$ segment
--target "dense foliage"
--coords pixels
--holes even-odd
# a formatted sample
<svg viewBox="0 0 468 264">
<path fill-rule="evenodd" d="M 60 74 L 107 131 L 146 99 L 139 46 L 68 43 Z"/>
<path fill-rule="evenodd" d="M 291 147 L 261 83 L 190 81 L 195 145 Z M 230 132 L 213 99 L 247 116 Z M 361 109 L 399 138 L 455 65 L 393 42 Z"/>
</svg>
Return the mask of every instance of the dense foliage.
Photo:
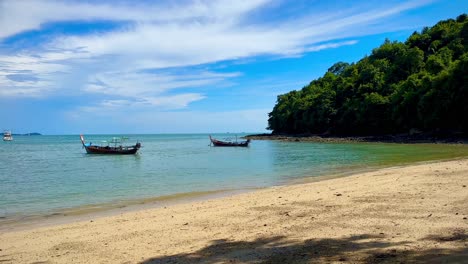
<svg viewBox="0 0 468 264">
<path fill-rule="evenodd" d="M 468 133 L 468 16 L 464 14 L 456 18 L 442 21 L 430 28 L 426 27 L 420 33 L 414 32 L 404 43 L 387 40 L 370 54 L 356 63 L 339 62 L 330 67 L 323 77 L 313 81 L 298 91 L 294 91 L 278 96 L 277 102 L 269 116 L 269 129 L 276 133 L 300 134 L 305 133 L 323 133 L 339 135 L 359 135 L 401 133 L 418 130 L 426 132 L 443 131 Z"/>
</svg>

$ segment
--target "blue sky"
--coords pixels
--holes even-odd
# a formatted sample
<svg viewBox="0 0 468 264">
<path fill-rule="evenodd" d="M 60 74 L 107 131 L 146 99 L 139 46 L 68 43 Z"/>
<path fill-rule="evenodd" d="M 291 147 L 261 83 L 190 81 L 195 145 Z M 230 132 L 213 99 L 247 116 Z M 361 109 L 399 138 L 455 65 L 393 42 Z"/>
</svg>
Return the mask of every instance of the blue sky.
<svg viewBox="0 0 468 264">
<path fill-rule="evenodd" d="M 40 132 L 44 134 L 163 133 L 266 132 L 268 114 L 275 104 L 277 95 L 301 88 L 322 75 L 337 61 L 356 62 L 387 39 L 403 41 L 412 33 L 443 19 L 453 18 L 468 11 L 468 1 L 454 0 L 379 1 L 317 0 L 264 0 L 232 1 L 211 0 L 151 1 L 84 1 L 0 0 L 0 129 L 12 129 L 15 133 Z"/>
</svg>

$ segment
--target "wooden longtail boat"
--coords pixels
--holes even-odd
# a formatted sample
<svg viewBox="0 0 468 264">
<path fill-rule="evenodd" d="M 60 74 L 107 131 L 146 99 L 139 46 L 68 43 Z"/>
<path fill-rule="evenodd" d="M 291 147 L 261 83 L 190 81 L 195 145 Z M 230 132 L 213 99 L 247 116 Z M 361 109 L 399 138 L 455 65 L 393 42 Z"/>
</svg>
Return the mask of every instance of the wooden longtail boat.
<svg viewBox="0 0 468 264">
<path fill-rule="evenodd" d="M 141 148 L 141 145 L 138 141 L 135 145 L 129 146 L 122 146 L 121 144 L 123 140 L 123 138 L 113 138 L 110 142 L 106 142 L 108 146 L 102 146 L 94 145 L 91 143 L 85 143 L 85 141 L 83 135 L 80 135 L 81 143 L 82 141 L 83 146 L 88 154 L 106 154 L 123 155 L 136 154 L 139 149 Z M 115 144 L 113 146 L 109 146 L 109 143 Z"/>
<path fill-rule="evenodd" d="M 237 140 L 235 141 L 222 141 L 212 138 L 211 135 L 209 136 L 211 143 L 214 145 L 212 146 L 230 147 L 248 147 L 249 143 L 250 143 L 250 139 L 243 141 L 238 142 Z"/>
</svg>

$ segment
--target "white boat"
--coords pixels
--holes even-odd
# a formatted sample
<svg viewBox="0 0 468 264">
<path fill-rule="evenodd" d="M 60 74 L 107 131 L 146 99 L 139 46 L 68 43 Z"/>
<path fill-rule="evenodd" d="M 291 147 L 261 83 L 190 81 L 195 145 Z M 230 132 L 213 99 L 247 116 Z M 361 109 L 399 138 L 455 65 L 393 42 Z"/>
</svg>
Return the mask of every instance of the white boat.
<svg viewBox="0 0 468 264">
<path fill-rule="evenodd" d="M 12 141 L 13 139 L 11 131 L 7 130 L 5 130 L 3 134 L 3 141 Z"/>
</svg>

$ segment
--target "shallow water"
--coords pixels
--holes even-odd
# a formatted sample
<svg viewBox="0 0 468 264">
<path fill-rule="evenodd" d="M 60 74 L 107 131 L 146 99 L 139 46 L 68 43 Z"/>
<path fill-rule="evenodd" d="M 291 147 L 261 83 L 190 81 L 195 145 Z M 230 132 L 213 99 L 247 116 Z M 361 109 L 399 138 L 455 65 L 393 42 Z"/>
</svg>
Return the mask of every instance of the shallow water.
<svg viewBox="0 0 468 264">
<path fill-rule="evenodd" d="M 49 215 L 84 207 L 99 207 L 99 205 L 131 204 L 136 201 L 161 197 L 170 197 L 221 190 L 238 190 L 278 185 L 305 178 L 408 163 L 468 156 L 468 149 L 467 145 L 354 143 L 315 143 L 268 141 L 252 141 L 250 148 L 232 148 L 210 147 L 207 134 L 173 134 L 169 135 L 130 135 L 129 144 L 134 144 L 138 139 L 143 146 L 138 155 L 116 156 L 88 155 L 81 146 L 78 135 L 68 136 L 16 136 L 14 142 L 0 142 L 0 223 L 12 218 L 19 219 L 34 216 Z M 113 135 L 89 135 L 85 139 L 95 143 L 111 138 Z M 234 135 L 218 134 L 212 136 L 221 139 Z"/>
</svg>

